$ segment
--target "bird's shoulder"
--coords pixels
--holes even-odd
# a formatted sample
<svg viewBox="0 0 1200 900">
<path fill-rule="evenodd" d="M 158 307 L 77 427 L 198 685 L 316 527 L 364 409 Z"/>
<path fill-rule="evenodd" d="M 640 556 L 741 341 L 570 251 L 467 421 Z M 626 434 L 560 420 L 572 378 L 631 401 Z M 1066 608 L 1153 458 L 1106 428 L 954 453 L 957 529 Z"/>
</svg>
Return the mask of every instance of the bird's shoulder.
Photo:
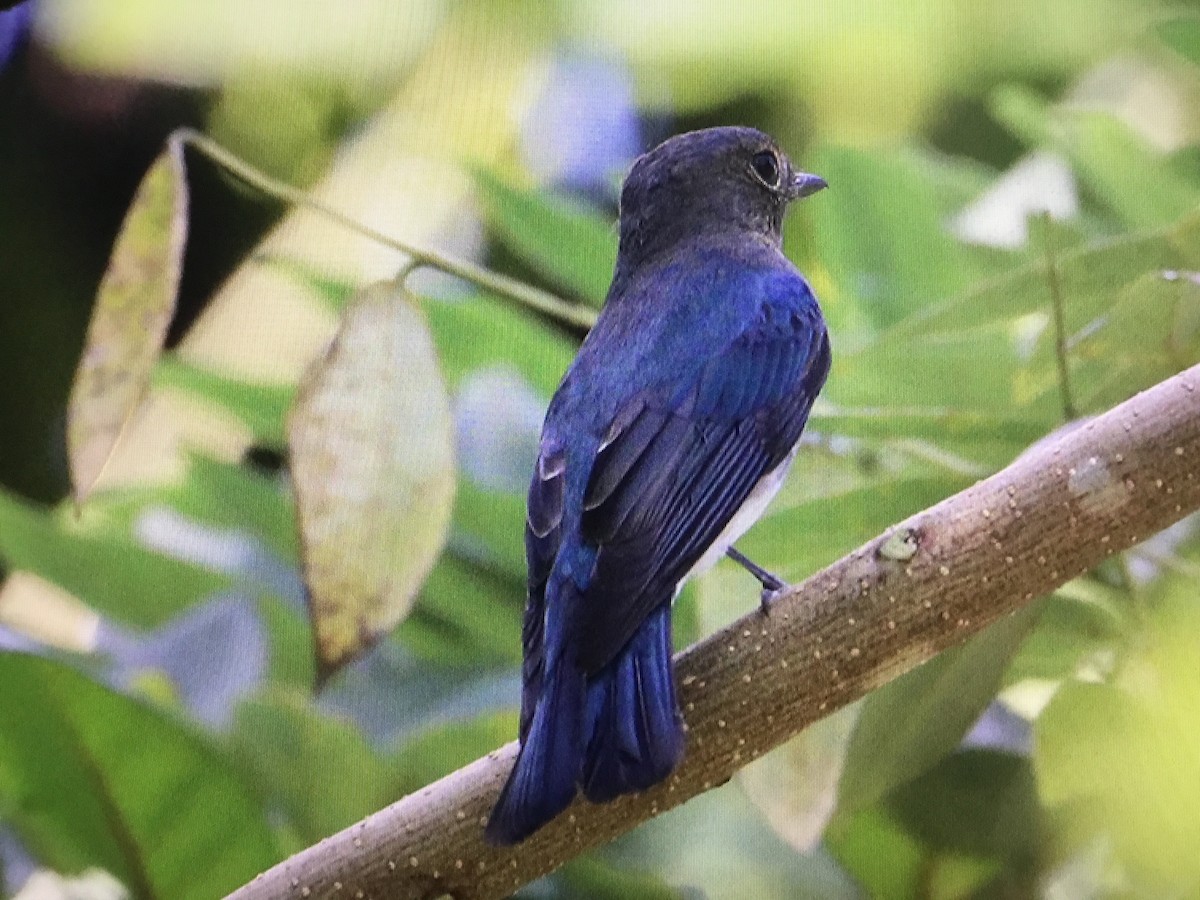
<svg viewBox="0 0 1200 900">
<path fill-rule="evenodd" d="M 689 253 L 676 254 L 632 274 L 623 284 L 615 285 L 606 306 L 567 375 L 552 413 L 570 413 L 576 406 L 586 406 L 599 427 L 607 424 L 627 395 L 660 383 L 692 379 L 706 365 L 740 340 L 786 336 L 790 333 L 823 329 L 819 306 L 807 281 L 791 262 L 775 248 L 702 246 Z"/>
</svg>

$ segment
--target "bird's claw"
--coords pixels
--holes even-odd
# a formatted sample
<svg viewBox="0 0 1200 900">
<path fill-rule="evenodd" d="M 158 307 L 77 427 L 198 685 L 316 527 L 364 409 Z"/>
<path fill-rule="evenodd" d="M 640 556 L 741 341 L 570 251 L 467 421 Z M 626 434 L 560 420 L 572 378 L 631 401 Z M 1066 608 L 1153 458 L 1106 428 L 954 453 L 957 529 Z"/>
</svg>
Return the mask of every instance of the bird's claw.
<svg viewBox="0 0 1200 900">
<path fill-rule="evenodd" d="M 779 582 L 778 586 L 764 586 L 760 594 L 760 609 L 763 616 L 770 616 L 770 607 L 787 592 L 791 586 L 784 582 Z"/>
</svg>

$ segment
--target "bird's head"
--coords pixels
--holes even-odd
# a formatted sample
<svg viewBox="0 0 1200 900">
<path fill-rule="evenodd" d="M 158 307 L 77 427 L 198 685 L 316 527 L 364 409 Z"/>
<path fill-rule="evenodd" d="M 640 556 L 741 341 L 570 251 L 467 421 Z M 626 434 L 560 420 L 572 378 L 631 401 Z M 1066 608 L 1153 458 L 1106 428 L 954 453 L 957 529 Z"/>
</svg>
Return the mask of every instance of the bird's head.
<svg viewBox="0 0 1200 900">
<path fill-rule="evenodd" d="M 784 211 L 790 201 L 811 195 L 827 186 L 821 177 L 797 171 L 771 136 L 749 127 L 717 127 L 674 136 L 636 160 L 623 186 L 620 203 L 620 249 L 622 256 L 644 259 L 686 237 L 711 233 L 745 233 L 762 235 L 779 245 Z"/>
</svg>

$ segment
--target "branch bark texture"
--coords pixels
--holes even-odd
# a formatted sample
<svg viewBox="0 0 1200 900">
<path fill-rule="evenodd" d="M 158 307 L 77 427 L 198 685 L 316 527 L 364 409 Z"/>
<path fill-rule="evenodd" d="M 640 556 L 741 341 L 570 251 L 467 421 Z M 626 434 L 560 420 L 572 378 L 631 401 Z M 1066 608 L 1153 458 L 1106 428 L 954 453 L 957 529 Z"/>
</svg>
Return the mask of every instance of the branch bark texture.
<svg viewBox="0 0 1200 900">
<path fill-rule="evenodd" d="M 677 657 L 680 701 L 689 727 L 686 759 L 671 779 L 647 792 L 598 807 L 582 801 L 516 848 L 495 849 L 482 843 L 482 826 L 516 754 L 512 743 L 283 862 L 230 896 L 236 900 L 275 898 L 499 898 L 642 822 L 728 780 L 736 770 L 821 718 L 1098 564 L 1200 508 L 1200 370 L 1199 365 L 1092 419 L 1040 442 L 1002 471 L 905 521 L 788 592 L 766 617 L 756 610 Z"/>
</svg>

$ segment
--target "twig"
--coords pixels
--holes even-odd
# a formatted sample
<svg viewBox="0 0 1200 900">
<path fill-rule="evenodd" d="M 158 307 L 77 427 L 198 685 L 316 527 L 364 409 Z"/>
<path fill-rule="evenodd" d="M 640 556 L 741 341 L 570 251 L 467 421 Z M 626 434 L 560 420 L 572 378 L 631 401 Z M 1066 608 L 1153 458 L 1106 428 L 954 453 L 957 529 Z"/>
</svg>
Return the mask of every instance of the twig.
<svg viewBox="0 0 1200 900">
<path fill-rule="evenodd" d="M 480 288 L 574 327 L 589 328 L 594 324 L 596 315 L 593 310 L 568 302 L 550 293 L 464 260 L 458 259 L 401 241 L 363 224 L 296 188 L 257 169 L 202 133 L 186 128 L 175 131 L 168 140 L 190 146 L 235 176 L 264 194 L 288 203 L 313 210 L 345 228 L 371 240 L 399 251 L 411 257 L 405 275 L 420 267 L 433 268 L 458 277 Z"/>
<path fill-rule="evenodd" d="M 1030 449 L 1004 470 L 909 519 L 778 598 L 766 617 L 756 610 L 680 655 L 677 661 L 680 700 L 689 729 L 686 758 L 666 784 L 600 807 L 582 801 L 516 848 L 497 849 L 483 844 L 482 826 L 516 754 L 512 743 L 290 858 L 231 895 L 231 900 L 369 897 L 429 900 L 448 895 L 460 900 L 499 898 L 650 818 L 727 781 L 735 771 L 821 718 L 1189 514 L 1200 506 L 1200 366 L 1193 367 L 1105 413 Z M 1072 475 L 1085 465 L 1098 474 L 1084 486 Z"/>
<path fill-rule="evenodd" d="M 1049 211 L 1040 214 L 1045 245 L 1047 277 L 1054 315 L 1055 335 L 1055 350 L 1064 420 L 1069 422 L 1078 418 L 1078 412 L 1073 400 L 1070 378 L 1063 293 L 1053 241 L 1053 221 Z"/>
</svg>

